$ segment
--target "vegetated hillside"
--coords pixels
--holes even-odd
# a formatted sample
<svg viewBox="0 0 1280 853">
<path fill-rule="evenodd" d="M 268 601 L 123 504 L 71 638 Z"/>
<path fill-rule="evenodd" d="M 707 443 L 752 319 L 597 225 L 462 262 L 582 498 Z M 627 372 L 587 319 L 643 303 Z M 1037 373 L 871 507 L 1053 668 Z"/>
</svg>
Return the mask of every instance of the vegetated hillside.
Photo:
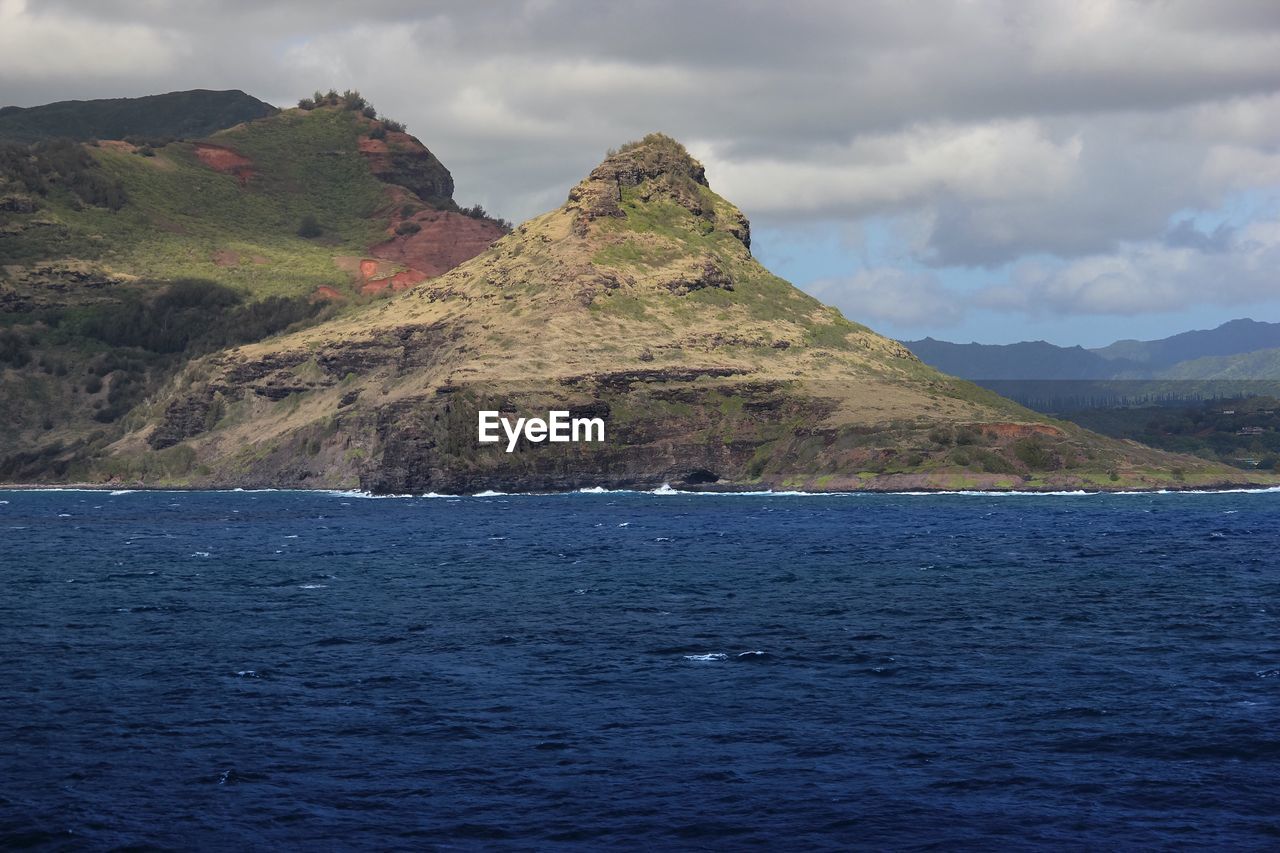
<svg viewBox="0 0 1280 853">
<path fill-rule="evenodd" d="M 133 98 L 64 101 L 30 108 L 11 106 L 0 108 L 0 140 L 28 143 L 46 139 L 61 138 L 79 141 L 133 137 L 162 138 L 200 138 L 234 125 L 275 114 L 276 108 L 239 90 L 217 91 L 199 89 Z"/>
<path fill-rule="evenodd" d="M 323 95 L 324 102 L 242 123 L 199 140 L 100 140 L 94 144 L 49 140 L 0 146 L 0 479 L 37 479 L 59 474 L 45 462 L 69 448 L 80 454 L 118 438 L 125 414 L 193 356 L 310 322 L 436 276 L 478 253 L 507 231 L 503 222 L 454 204 L 452 176 L 433 154 L 397 123 L 380 117 L 356 92 Z"/>
<path fill-rule="evenodd" d="M 708 187 L 702 167 L 675 141 L 657 133 L 614 152 L 571 191 L 564 206 L 523 224 L 481 255 L 392 299 L 351 310 L 322 324 L 196 359 L 157 396 L 128 415 L 129 434 L 111 444 L 69 448 L 52 458 L 72 478 L 113 484 L 362 487 L 380 492 L 571 489 L 583 487 L 792 488 L 823 489 L 1136 487 L 1240 483 L 1258 475 L 1114 441 L 1028 411 L 985 390 L 927 367 L 902 346 L 854 323 L 771 274 L 752 258 L 747 218 Z M 514 453 L 477 442 L 477 411 L 484 409 L 531 417 L 557 408 L 606 421 L 604 443 L 520 445 Z"/>
<path fill-rule="evenodd" d="M 1230 355 L 1205 357 L 1180 362 L 1161 371 L 1162 378 L 1173 380 L 1280 381 L 1280 347 Z"/>
<path fill-rule="evenodd" d="M 1247 469 L 1275 471 L 1280 465 L 1280 400 L 1273 396 L 1252 396 L 1247 398 L 1211 400 L 1192 405 L 1133 408 L 1127 407 L 1090 409 L 1072 413 L 1073 420 L 1088 428 L 1113 437 L 1135 440 L 1160 449 L 1189 454 Z"/>
</svg>

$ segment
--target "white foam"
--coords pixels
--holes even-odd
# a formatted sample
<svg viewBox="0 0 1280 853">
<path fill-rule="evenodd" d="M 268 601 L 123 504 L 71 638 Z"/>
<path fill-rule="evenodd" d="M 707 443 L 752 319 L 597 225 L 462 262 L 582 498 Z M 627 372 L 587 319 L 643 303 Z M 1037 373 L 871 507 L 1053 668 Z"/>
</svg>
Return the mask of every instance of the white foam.
<svg viewBox="0 0 1280 853">
<path fill-rule="evenodd" d="M 508 496 L 508 493 L 490 490 L 484 490 L 486 491 L 479 492 L 473 495 L 473 497 L 482 498 L 504 496 Z"/>
<path fill-rule="evenodd" d="M 327 584 L 305 584 L 299 586 L 299 589 L 307 590 L 322 589 L 327 588 Z"/>
<path fill-rule="evenodd" d="M 728 655 L 724 653 L 703 653 L 705 654 L 683 655 L 685 660 L 701 662 L 720 661 L 728 660 Z"/>
</svg>

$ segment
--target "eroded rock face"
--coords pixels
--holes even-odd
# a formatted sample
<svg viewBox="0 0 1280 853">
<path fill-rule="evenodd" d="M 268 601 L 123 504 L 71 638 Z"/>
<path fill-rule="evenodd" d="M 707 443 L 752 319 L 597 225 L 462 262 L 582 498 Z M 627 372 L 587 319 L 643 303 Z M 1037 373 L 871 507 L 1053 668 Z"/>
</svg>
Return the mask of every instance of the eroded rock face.
<svg viewBox="0 0 1280 853">
<path fill-rule="evenodd" d="M 750 249 L 750 225 L 746 217 L 736 208 L 723 205 L 718 211 L 710 196 L 701 190 L 709 188 L 703 165 L 689 155 L 681 144 L 663 134 L 651 134 L 638 143 L 633 143 L 612 154 L 569 192 L 566 208 L 577 213 L 574 230 L 580 236 L 585 236 L 592 222 L 603 218 L 626 218 L 623 203 L 624 190 L 636 187 L 639 202 L 667 201 L 676 203 L 707 223 L 704 227 L 729 233 Z"/>
<path fill-rule="evenodd" d="M 215 396 L 212 388 L 204 388 L 202 392 L 174 400 L 167 407 L 162 421 L 148 438 L 148 444 L 154 449 L 159 450 L 172 446 L 206 431 L 209 427 L 210 412 L 214 409 Z"/>
<path fill-rule="evenodd" d="M 575 392 L 564 398 L 542 389 L 467 387 L 382 407 L 378 414 L 379 456 L 361 474 L 361 488 L 384 493 L 430 492 L 464 494 L 491 489 L 522 491 L 565 491 L 591 486 L 611 488 L 655 488 L 669 482 L 693 487 L 711 486 L 723 480 L 746 481 L 763 448 L 780 439 L 792 439 L 784 425 L 762 420 L 758 427 L 734 425 L 734 440 L 721 440 L 731 417 L 749 422 L 751 411 L 776 413 L 792 418 L 821 418 L 830 408 L 823 400 L 793 395 L 779 383 L 738 383 L 730 387 L 674 387 L 667 383 L 694 381 L 696 371 L 638 371 L 626 376 L 584 377 Z M 602 417 L 608 425 L 604 443 L 557 444 L 520 442 L 512 454 L 499 445 L 477 446 L 475 438 L 477 413 L 481 408 L 516 414 L 546 413 L 551 406 L 569 411 L 571 417 Z M 724 415 L 717 400 L 726 392 L 748 401 L 746 417 Z M 673 406 L 686 414 L 672 417 Z"/>
<path fill-rule="evenodd" d="M 679 276 L 663 284 L 665 288 L 675 295 L 683 296 L 695 291 L 707 288 L 717 288 L 729 291 L 735 290 L 732 277 L 718 267 L 713 258 L 704 258 L 700 263 L 694 266 L 685 274 Z"/>
<path fill-rule="evenodd" d="M 405 187 L 429 204 L 442 208 L 453 208 L 454 183 L 450 171 L 418 140 L 405 132 L 387 132 L 385 139 L 362 138 L 359 143 L 359 151 L 369 164 L 372 172 L 380 181 Z"/>
<path fill-rule="evenodd" d="M 200 435 L 212 428 L 214 419 L 211 415 L 220 400 L 237 401 L 251 395 L 275 402 L 295 395 L 327 390 L 339 385 L 347 375 L 381 372 L 391 377 L 431 365 L 437 357 L 439 349 L 457 338 L 459 330 L 444 324 L 422 326 L 408 325 L 392 330 L 377 340 L 335 341 L 310 353 L 295 351 L 250 359 L 234 354 L 211 360 L 207 366 L 218 373 L 218 380 L 198 384 L 190 391 L 176 396 L 166 408 L 163 416 L 146 440 L 153 449 L 162 449 Z M 358 390 L 343 395 L 338 407 L 352 406 L 361 395 Z"/>
<path fill-rule="evenodd" d="M 698 215 L 706 214 L 705 203 L 696 187 L 707 187 L 704 166 L 690 156 L 680 144 L 660 134 L 652 134 L 640 143 L 625 147 L 611 155 L 569 192 L 568 206 L 579 211 L 579 222 L 582 227 L 594 220 L 606 217 L 624 217 L 621 205 L 623 188 L 647 186 L 647 192 L 641 196 L 647 202 L 661 195 L 675 201 Z"/>
</svg>

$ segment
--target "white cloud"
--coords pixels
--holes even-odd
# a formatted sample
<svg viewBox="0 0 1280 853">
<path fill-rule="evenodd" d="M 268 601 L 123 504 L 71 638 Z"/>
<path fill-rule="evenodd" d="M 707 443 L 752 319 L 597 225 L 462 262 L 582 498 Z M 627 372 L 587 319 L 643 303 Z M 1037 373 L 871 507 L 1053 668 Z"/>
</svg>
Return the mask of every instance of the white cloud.
<svg viewBox="0 0 1280 853">
<path fill-rule="evenodd" d="M 1157 312 L 1173 312 L 1204 305 L 1249 305 L 1280 298 L 1280 219 L 1257 220 L 1232 234 L 1223 248 L 1211 250 L 1151 241 L 1124 245 L 1114 254 L 1086 256 L 1058 266 L 1029 261 L 1015 264 L 1008 282 L 990 286 L 979 293 L 974 302 L 977 307 L 1017 311 L 1033 315 L 1058 314 L 1133 315 Z"/>
<path fill-rule="evenodd" d="M 934 327 L 954 326 L 963 316 L 963 307 L 955 295 L 942 286 L 935 274 L 928 272 L 911 272 L 889 267 L 862 269 L 847 278 L 819 280 L 807 286 L 806 290 L 816 297 L 839 308 L 847 316 L 873 326 L 882 323 L 904 326 L 928 324 Z"/>
<path fill-rule="evenodd" d="M 56 78 L 73 81 L 89 76 L 107 77 L 119 79 L 141 74 L 159 75 L 171 71 L 183 53 L 183 39 L 175 33 L 139 23 L 115 23 L 86 19 L 70 13 L 43 13 L 24 0 L 0 0 L 0 73 L 10 86 L 16 81 Z"/>
</svg>

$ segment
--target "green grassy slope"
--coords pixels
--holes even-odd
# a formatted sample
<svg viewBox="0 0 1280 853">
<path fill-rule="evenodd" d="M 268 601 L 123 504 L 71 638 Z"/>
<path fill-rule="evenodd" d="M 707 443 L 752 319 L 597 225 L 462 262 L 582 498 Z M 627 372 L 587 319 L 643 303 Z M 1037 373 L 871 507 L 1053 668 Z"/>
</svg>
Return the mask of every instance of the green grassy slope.
<svg viewBox="0 0 1280 853">
<path fill-rule="evenodd" d="M 0 252 L 0 261 L 7 264 L 73 260 L 93 262 L 109 272 L 160 280 L 194 276 L 225 283 L 262 296 L 307 293 L 319 286 L 341 284 L 346 277 L 334 264 L 335 255 L 361 255 L 380 238 L 386 223 L 374 214 L 387 200 L 388 187 L 373 176 L 357 151 L 357 140 L 368 121 L 344 109 L 322 109 L 305 112 L 296 110 L 215 134 L 208 142 L 231 149 L 249 160 L 247 180 L 211 168 L 198 158 L 196 143 L 174 142 L 146 156 L 125 146 L 103 145 L 89 148 L 104 177 L 122 183 L 128 200 L 118 211 L 83 204 L 69 189 L 59 186 L 38 201 L 41 209 L 30 215 L 8 214 L 8 223 L 25 229 Z M 313 216 L 323 229 L 319 237 L 306 239 L 297 234 L 301 221 Z"/>
</svg>

